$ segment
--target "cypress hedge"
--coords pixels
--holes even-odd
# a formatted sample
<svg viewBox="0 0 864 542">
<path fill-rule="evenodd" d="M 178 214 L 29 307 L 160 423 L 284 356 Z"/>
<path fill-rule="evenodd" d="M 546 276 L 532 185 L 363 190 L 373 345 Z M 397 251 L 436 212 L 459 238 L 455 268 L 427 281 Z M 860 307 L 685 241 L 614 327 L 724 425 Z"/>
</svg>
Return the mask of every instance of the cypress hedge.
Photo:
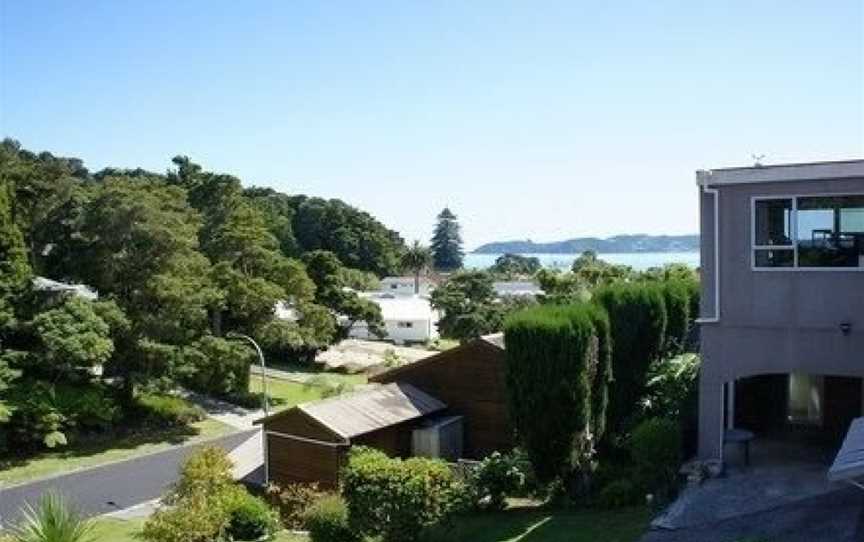
<svg viewBox="0 0 864 542">
<path fill-rule="evenodd" d="M 651 363 L 662 355 L 667 325 L 667 314 L 661 286 L 656 283 L 620 283 L 602 288 L 596 292 L 594 300 L 608 312 L 611 328 L 612 346 L 612 368 L 614 379 L 610 388 L 609 406 L 607 410 L 607 436 L 621 432 L 638 407 L 638 401 L 645 393 L 647 371 Z"/>
<path fill-rule="evenodd" d="M 611 326 L 608 314 L 601 306 L 592 303 L 585 305 L 592 322 L 595 338 L 597 342 L 596 365 L 591 383 L 591 430 L 595 442 L 601 441 L 605 433 L 607 423 L 606 419 L 609 399 L 609 387 L 613 379 Z"/>
<path fill-rule="evenodd" d="M 664 355 L 673 356 L 681 353 L 685 348 L 692 318 L 691 311 L 691 291 L 688 285 L 689 281 L 677 279 L 672 279 L 657 284 L 662 292 L 667 315 L 667 323 L 664 341 Z"/>
<path fill-rule="evenodd" d="M 505 323 L 505 341 L 506 345 L 508 404 L 511 421 L 540 481 L 549 482 L 560 476 L 567 477 L 579 469 L 581 458 L 579 452 L 584 450 L 586 430 L 590 422 L 592 404 L 589 371 L 594 364 L 598 342 L 595 338 L 593 310 L 584 304 L 569 306 L 544 305 L 522 310 L 512 315 Z"/>
</svg>

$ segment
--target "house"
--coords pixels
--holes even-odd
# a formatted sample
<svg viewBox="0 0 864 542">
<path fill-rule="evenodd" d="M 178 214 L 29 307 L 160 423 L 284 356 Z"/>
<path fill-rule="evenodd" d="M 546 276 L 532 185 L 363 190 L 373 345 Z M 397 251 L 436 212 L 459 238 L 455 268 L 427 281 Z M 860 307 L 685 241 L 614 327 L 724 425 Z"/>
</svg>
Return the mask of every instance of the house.
<svg viewBox="0 0 864 542">
<path fill-rule="evenodd" d="M 369 378 L 371 382 L 386 383 L 408 383 L 439 399 L 448 405 L 448 412 L 464 416 L 464 433 L 463 456 L 472 459 L 480 459 L 492 452 L 510 450 L 515 446 L 514 431 L 507 418 L 504 339 L 502 333 L 486 336 L 407 365 L 401 366 Z"/>
<path fill-rule="evenodd" d="M 410 364 L 396 368 L 371 378 L 369 387 L 353 393 L 300 405 L 255 422 L 263 426 L 266 444 L 265 455 L 268 478 L 276 483 L 317 482 L 328 488 L 338 484 L 339 471 L 351 446 L 362 445 L 375 447 L 394 457 L 422 456 L 439 457 L 452 461 L 462 458 L 479 459 L 496 450 L 510 450 L 514 445 L 514 433 L 507 420 L 505 390 L 503 337 L 499 334 L 482 338 Z"/>
<path fill-rule="evenodd" d="M 702 366 L 699 387 L 699 457 L 724 460 L 724 441 L 732 428 L 745 428 L 756 434 L 782 439 L 824 443 L 836 449 L 854 418 L 862 415 L 864 364 L 864 160 L 721 169 L 697 172 L 700 205 L 702 300 L 700 314 Z"/>
<path fill-rule="evenodd" d="M 256 421 L 256 425 L 262 425 L 265 436 L 265 455 L 268 480 L 281 484 L 296 482 L 315 482 L 331 489 L 338 484 L 339 471 L 346 460 L 346 453 L 354 444 L 376 447 L 392 456 L 403 457 L 411 454 L 412 432 L 420 419 L 445 410 L 445 404 L 408 384 L 389 384 L 301 405 Z"/>
<path fill-rule="evenodd" d="M 380 292 L 398 295 L 413 295 L 428 296 L 435 287 L 435 283 L 428 276 L 421 276 L 419 279 L 419 292 L 415 292 L 415 276 L 388 276 L 380 280 Z"/>
<path fill-rule="evenodd" d="M 382 338 L 392 341 L 397 344 L 414 343 L 424 343 L 438 338 L 438 327 L 439 313 L 432 306 L 428 298 L 411 295 L 398 295 L 372 292 L 374 293 L 361 293 L 362 296 L 374 302 L 380 307 L 385 326 L 386 335 Z M 349 337 L 361 339 L 378 339 L 379 337 L 370 332 L 365 322 L 356 322 L 349 331 Z"/>
<path fill-rule="evenodd" d="M 88 286 L 83 284 L 72 284 L 49 279 L 45 277 L 37 276 L 32 279 L 32 286 L 35 291 L 42 292 L 52 296 L 65 296 L 78 297 L 85 300 L 94 301 L 98 300 L 98 294 L 95 290 Z"/>
<path fill-rule="evenodd" d="M 544 292 L 537 283 L 530 281 L 496 281 L 492 283 L 496 298 L 521 297 L 535 298 L 544 294 Z"/>
</svg>

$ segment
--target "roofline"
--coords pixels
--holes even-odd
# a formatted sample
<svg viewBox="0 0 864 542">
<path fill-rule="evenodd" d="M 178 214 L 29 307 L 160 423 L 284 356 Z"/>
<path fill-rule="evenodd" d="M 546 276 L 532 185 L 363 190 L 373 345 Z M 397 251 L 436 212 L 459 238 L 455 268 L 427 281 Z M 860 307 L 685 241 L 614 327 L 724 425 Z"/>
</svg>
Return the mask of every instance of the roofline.
<svg viewBox="0 0 864 542">
<path fill-rule="evenodd" d="M 855 178 L 864 178 L 864 159 L 852 159 L 848 160 L 794 163 L 759 166 L 719 168 L 708 170 L 697 170 L 696 175 L 697 184 L 702 187 L 726 185 L 817 180 Z"/>
<path fill-rule="evenodd" d="M 480 344 L 500 352 L 504 351 L 496 345 L 488 341 L 481 336 L 467 343 L 462 344 L 452 349 L 446 350 L 420 360 L 393 368 L 368 378 L 368 382 L 383 383 L 381 379 L 401 374 L 402 372 L 436 362 L 446 355 L 476 344 Z"/>
</svg>

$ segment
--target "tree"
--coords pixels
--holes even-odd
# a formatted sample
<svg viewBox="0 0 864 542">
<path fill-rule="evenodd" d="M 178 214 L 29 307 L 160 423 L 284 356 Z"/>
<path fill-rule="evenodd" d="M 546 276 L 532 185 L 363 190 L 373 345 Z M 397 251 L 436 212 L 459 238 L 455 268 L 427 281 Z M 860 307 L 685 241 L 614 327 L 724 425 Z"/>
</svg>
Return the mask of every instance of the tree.
<svg viewBox="0 0 864 542">
<path fill-rule="evenodd" d="M 10 188 L 6 180 L 0 175 L 0 341 L 2 341 L 2 329 L 14 319 L 13 302 L 14 297 L 18 295 L 27 282 L 30 276 L 30 268 L 27 261 L 27 253 L 21 231 L 13 220 Z"/>
<path fill-rule="evenodd" d="M 431 304 L 444 314 L 437 324 L 441 335 L 447 338 L 453 338 L 464 342 L 485 334 L 502 331 L 505 316 L 515 310 L 534 303 L 530 298 L 508 298 L 496 300 L 492 278 L 488 273 L 481 271 L 464 271 L 454 275 L 431 293 Z"/>
<path fill-rule="evenodd" d="M 509 278 L 521 276 L 531 276 L 541 269 L 541 265 L 538 257 L 528 257 L 516 254 L 507 253 L 497 258 L 494 264 L 490 269 L 493 273 L 502 275 Z"/>
<path fill-rule="evenodd" d="M 539 480 L 550 482 L 560 477 L 575 491 L 578 479 L 572 476 L 583 468 L 585 459 L 590 457 L 590 442 L 587 437 L 591 421 L 592 394 L 591 375 L 597 365 L 597 345 L 592 315 L 586 305 L 557 306 L 545 305 L 514 313 L 507 321 L 505 329 L 508 411 L 515 427 L 519 441 L 528 454 Z"/>
<path fill-rule="evenodd" d="M 322 305 L 330 309 L 342 319 L 339 329 L 341 338 L 346 337 L 349 330 L 357 322 L 365 322 L 372 333 L 383 337 L 384 331 L 384 324 L 379 305 L 370 300 L 360 297 L 357 293 L 346 288 L 344 269 L 336 255 L 331 252 L 322 250 L 317 250 L 305 254 L 303 258 L 308 274 L 316 286 L 315 295 L 315 303 Z"/>
<path fill-rule="evenodd" d="M 450 209 L 445 207 L 437 217 L 437 222 L 431 243 L 431 247 L 435 269 L 442 271 L 454 271 L 462 268 L 464 255 L 460 230 L 456 215 L 452 213 Z"/>
<path fill-rule="evenodd" d="M 573 263 L 571 269 L 577 280 L 583 284 L 586 288 L 591 289 L 618 281 L 627 279 L 632 277 L 633 273 L 632 269 L 628 266 L 611 264 L 597 257 L 596 251 L 584 251 Z"/>
<path fill-rule="evenodd" d="M 414 293 L 419 295 L 420 287 L 420 274 L 432 264 L 432 256 L 430 248 L 420 245 L 419 241 L 415 240 L 412 246 L 408 248 L 403 255 L 401 260 L 403 269 L 412 272 L 414 276 Z"/>
</svg>

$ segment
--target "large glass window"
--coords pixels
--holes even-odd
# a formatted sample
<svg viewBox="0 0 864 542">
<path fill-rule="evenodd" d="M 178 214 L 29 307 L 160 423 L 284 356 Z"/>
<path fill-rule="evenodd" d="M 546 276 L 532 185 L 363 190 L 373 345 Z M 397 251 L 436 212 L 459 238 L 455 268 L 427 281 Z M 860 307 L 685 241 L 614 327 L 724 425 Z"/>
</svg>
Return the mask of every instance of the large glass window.
<svg viewBox="0 0 864 542">
<path fill-rule="evenodd" d="M 753 201 L 753 264 L 755 268 L 793 267 L 804 268 L 864 268 L 864 195 L 782 198 L 758 198 Z"/>
</svg>

